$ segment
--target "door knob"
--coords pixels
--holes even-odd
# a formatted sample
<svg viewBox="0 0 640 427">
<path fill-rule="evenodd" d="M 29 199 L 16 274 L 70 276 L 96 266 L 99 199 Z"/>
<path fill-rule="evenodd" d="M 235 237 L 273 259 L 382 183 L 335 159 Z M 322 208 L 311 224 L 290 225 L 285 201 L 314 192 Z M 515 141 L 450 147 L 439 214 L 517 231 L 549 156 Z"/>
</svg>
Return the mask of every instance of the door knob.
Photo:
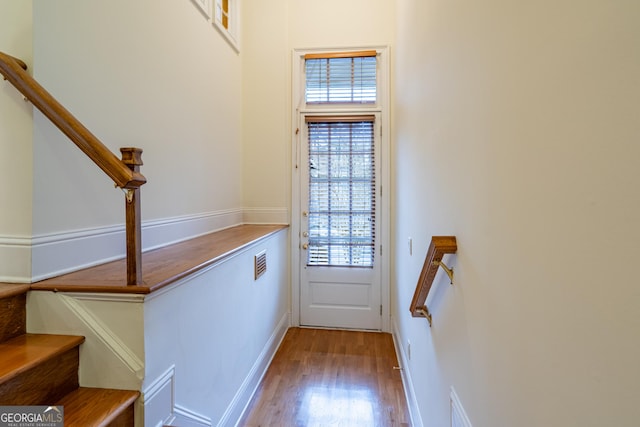
<svg viewBox="0 0 640 427">
<path fill-rule="evenodd" d="M 308 216 L 308 212 L 307 211 L 303 211 L 302 214 L 303 217 L 307 217 Z"/>
<path fill-rule="evenodd" d="M 309 235 L 310 234 L 306 231 L 302 233 L 303 237 L 308 237 Z"/>
<path fill-rule="evenodd" d="M 303 251 L 304 250 L 307 250 L 308 248 L 308 243 L 304 243 L 302 246 Z"/>
</svg>

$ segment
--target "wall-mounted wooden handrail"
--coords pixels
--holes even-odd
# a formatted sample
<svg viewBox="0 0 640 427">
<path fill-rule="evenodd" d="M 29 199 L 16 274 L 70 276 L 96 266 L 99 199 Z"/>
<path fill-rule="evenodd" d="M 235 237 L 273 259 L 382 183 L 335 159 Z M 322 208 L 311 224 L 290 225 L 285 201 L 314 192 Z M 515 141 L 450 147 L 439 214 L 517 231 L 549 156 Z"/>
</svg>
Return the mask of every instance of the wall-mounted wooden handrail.
<svg viewBox="0 0 640 427">
<path fill-rule="evenodd" d="M 426 317 L 431 327 L 432 320 L 431 315 L 426 305 L 426 301 L 430 290 L 439 267 L 443 265 L 449 276 L 453 284 L 453 274 L 451 269 L 446 268 L 442 263 L 442 259 L 445 254 L 452 254 L 457 252 L 457 242 L 455 236 L 433 236 L 428 250 L 426 255 L 425 260 L 416 288 L 410 308 L 411 313 L 413 317 Z"/>
<path fill-rule="evenodd" d="M 125 190 L 126 198 L 126 219 L 125 223 L 126 235 L 127 285 L 142 285 L 141 261 L 142 257 L 141 242 L 140 187 L 146 182 L 146 178 L 138 171 L 142 163 L 141 156 L 142 150 L 138 148 L 121 148 L 122 160 L 113 153 L 34 79 L 26 72 L 27 66 L 24 62 L 7 54 L 0 52 L 0 74 L 21 92 L 23 96 L 35 106 L 101 169 L 115 182 L 116 186 Z"/>
<path fill-rule="evenodd" d="M 26 63 L 4 53 L 0 52 L 0 74 L 22 93 L 25 98 L 29 101 L 46 116 L 80 149 L 121 188 L 132 189 L 138 188 L 147 181 L 145 177 L 138 172 L 132 170 L 126 165 L 114 154 L 77 119 L 66 109 L 34 79 L 26 71 Z"/>
</svg>

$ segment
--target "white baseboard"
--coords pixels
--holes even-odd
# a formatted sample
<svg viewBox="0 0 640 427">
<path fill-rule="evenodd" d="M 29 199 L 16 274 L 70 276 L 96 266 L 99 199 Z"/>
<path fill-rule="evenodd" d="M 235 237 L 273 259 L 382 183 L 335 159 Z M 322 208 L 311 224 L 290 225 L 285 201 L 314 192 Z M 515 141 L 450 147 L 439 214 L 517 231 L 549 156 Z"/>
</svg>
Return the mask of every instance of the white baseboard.
<svg viewBox="0 0 640 427">
<path fill-rule="evenodd" d="M 288 208 L 243 208 L 243 222 L 247 224 L 289 224 L 290 222 Z"/>
<path fill-rule="evenodd" d="M 20 237 L 0 236 L 0 282 L 15 283 L 31 283 L 31 238 L 27 237 Z"/>
<path fill-rule="evenodd" d="M 392 318 L 393 335 L 392 334 L 396 352 L 400 360 L 402 382 L 403 382 L 406 397 L 412 426 L 415 427 L 423 427 L 423 424 L 411 376 L 406 350 L 402 344 L 402 340 L 399 331 L 397 323 L 395 318 Z"/>
<path fill-rule="evenodd" d="M 166 425 L 176 425 L 182 427 L 212 427 L 212 420 L 208 418 L 182 407 L 178 405 L 174 405 L 174 416 L 171 422 L 166 423 Z"/>
<path fill-rule="evenodd" d="M 472 425 L 453 386 L 452 385 L 450 392 L 451 427 L 472 427 Z"/>
<path fill-rule="evenodd" d="M 234 397 L 232 401 L 218 423 L 216 427 L 225 427 L 238 426 L 238 424 L 257 389 L 290 325 L 289 313 L 286 313 L 281 319 L 272 334 L 252 368 Z"/>
<path fill-rule="evenodd" d="M 26 282 L 34 282 L 125 257 L 125 231 L 123 225 L 119 225 L 35 236 L 30 243 L 32 265 L 30 275 L 21 279 Z M 150 250 L 233 226 L 241 224 L 243 215 L 241 208 L 195 215 L 185 216 L 143 222 L 142 227 L 142 236 L 143 250 Z"/>
</svg>

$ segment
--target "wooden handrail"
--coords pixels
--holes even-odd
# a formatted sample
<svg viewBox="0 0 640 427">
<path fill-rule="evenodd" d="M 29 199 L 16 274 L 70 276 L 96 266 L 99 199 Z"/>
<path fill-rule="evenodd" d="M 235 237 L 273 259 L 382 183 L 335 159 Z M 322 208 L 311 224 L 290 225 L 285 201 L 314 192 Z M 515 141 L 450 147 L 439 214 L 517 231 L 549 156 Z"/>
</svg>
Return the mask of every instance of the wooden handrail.
<svg viewBox="0 0 640 427">
<path fill-rule="evenodd" d="M 127 285 L 143 285 L 141 263 L 142 257 L 141 240 L 140 187 L 146 182 L 146 178 L 138 171 L 142 163 L 141 156 L 142 150 L 138 148 L 121 148 L 122 160 L 113 153 L 34 79 L 26 72 L 27 66 L 24 62 L 7 54 L 0 52 L 0 74 L 14 86 L 79 148 L 122 189 L 126 190 L 125 213 L 126 241 Z"/>
<path fill-rule="evenodd" d="M 0 73 L 14 86 L 37 108 L 46 116 L 80 149 L 121 188 L 132 189 L 138 188 L 146 182 L 146 178 L 138 172 L 132 170 L 126 165 L 114 154 L 77 119 L 66 109 L 34 79 L 26 71 L 26 64 L 18 59 L 4 53 L 0 52 Z"/>
<path fill-rule="evenodd" d="M 428 296 L 438 269 L 441 264 L 444 254 L 452 254 L 457 252 L 457 242 L 455 236 L 433 236 L 428 250 L 426 255 L 425 260 L 416 288 L 410 308 L 411 313 L 413 317 L 427 317 L 430 327 L 432 322 L 431 315 L 426 305 L 426 301 Z"/>
</svg>

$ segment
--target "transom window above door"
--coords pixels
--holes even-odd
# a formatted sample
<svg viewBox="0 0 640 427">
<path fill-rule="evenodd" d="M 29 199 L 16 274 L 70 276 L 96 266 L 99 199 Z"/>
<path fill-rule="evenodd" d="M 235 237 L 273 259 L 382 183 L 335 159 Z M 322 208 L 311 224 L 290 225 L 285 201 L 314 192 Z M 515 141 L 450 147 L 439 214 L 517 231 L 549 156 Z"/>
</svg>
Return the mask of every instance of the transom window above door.
<svg viewBox="0 0 640 427">
<path fill-rule="evenodd" d="M 360 51 L 356 52 L 333 53 L 327 54 L 317 53 L 305 55 L 305 100 L 307 104 L 339 103 L 362 104 L 374 104 L 377 100 L 377 62 L 376 51 Z"/>
</svg>

